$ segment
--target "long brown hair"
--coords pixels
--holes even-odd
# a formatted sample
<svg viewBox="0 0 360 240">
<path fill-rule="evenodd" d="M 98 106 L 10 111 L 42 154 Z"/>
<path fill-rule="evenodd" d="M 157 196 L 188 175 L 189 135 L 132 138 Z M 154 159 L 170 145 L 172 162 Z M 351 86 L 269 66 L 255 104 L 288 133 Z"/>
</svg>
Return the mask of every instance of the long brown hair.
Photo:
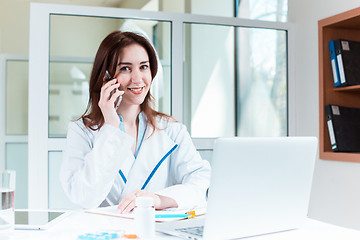
<svg viewBox="0 0 360 240">
<path fill-rule="evenodd" d="M 103 80 L 106 70 L 108 70 L 111 76 L 115 76 L 117 64 L 122 49 L 133 44 L 138 44 L 145 48 L 149 57 L 149 61 L 152 79 L 156 76 L 158 65 L 155 51 L 146 38 L 135 33 L 129 32 L 114 31 L 107 36 L 101 43 L 95 57 L 89 83 L 89 100 L 87 108 L 84 114 L 79 118 L 83 120 L 85 126 L 93 130 L 98 130 L 104 125 L 104 118 L 98 104 L 100 97 L 101 88 L 103 84 Z M 147 117 L 147 121 L 153 128 L 153 130 L 157 129 L 156 124 L 156 116 L 172 118 L 165 114 L 155 111 L 151 106 L 154 101 L 153 97 L 149 91 L 140 107 Z"/>
</svg>

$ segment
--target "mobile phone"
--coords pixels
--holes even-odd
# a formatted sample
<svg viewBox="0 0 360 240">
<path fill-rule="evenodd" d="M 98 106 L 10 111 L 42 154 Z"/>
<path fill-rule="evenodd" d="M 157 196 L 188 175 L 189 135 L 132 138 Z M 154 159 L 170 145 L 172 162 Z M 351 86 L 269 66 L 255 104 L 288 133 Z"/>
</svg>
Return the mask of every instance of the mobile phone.
<svg viewBox="0 0 360 240">
<path fill-rule="evenodd" d="M 104 76 L 104 81 L 108 82 L 109 81 L 113 79 L 107 69 Z M 115 100 L 114 105 L 114 106 L 116 110 L 119 106 L 121 102 L 122 98 L 122 96 L 119 97 Z M 115 89 L 111 91 L 110 93 L 109 100 L 112 96 L 116 91 L 116 89 Z M 120 87 L 117 89 L 120 90 Z"/>
</svg>

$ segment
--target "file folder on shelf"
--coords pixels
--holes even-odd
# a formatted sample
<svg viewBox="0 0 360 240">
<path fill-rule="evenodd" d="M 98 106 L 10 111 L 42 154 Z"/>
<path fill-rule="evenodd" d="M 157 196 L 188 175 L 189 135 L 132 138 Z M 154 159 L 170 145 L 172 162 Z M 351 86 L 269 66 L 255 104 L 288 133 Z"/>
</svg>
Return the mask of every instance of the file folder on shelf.
<svg viewBox="0 0 360 240">
<path fill-rule="evenodd" d="M 335 152 L 360 152 L 360 108 L 352 108 L 335 105 L 326 105 L 325 109 L 329 134 L 332 150 Z"/>
<path fill-rule="evenodd" d="M 360 42 L 341 39 L 331 40 L 329 43 L 329 48 L 332 68 L 335 87 L 339 87 L 355 85 L 360 85 Z"/>
<path fill-rule="evenodd" d="M 333 74 L 334 86 L 337 87 L 340 85 L 340 77 L 339 72 L 337 59 L 336 55 L 335 40 L 330 40 L 328 44 L 330 54 L 331 64 L 332 72 Z"/>
</svg>

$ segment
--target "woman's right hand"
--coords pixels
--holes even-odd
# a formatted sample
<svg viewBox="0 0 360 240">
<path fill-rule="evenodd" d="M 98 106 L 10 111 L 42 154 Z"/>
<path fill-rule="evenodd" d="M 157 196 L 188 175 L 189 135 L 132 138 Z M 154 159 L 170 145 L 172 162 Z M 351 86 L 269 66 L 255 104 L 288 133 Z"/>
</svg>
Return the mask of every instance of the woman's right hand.
<svg viewBox="0 0 360 240">
<path fill-rule="evenodd" d="M 120 120 L 118 116 L 115 108 L 114 105 L 115 100 L 120 96 L 124 94 L 124 91 L 117 90 L 119 89 L 120 83 L 116 81 L 118 80 L 116 78 L 107 82 L 102 86 L 100 94 L 100 98 L 98 104 L 100 108 L 104 118 L 104 122 L 118 128 L 120 124 Z M 110 99 L 110 94 L 114 89 L 116 93 L 113 93 Z"/>
</svg>

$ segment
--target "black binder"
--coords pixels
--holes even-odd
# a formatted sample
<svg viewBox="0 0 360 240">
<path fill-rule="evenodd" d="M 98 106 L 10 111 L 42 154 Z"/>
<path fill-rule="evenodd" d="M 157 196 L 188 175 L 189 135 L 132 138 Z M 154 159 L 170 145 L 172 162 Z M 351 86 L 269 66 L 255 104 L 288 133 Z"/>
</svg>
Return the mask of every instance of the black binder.
<svg viewBox="0 0 360 240">
<path fill-rule="evenodd" d="M 360 85 L 360 42 L 341 39 L 336 39 L 338 40 L 334 40 L 335 44 L 336 57 L 338 69 L 340 83 L 335 87 L 339 87 L 355 85 Z"/>
<path fill-rule="evenodd" d="M 329 132 L 331 145 L 334 152 L 360 152 L 360 108 L 352 108 L 335 105 L 326 105 L 325 110 L 327 119 L 327 123 Z"/>
</svg>

